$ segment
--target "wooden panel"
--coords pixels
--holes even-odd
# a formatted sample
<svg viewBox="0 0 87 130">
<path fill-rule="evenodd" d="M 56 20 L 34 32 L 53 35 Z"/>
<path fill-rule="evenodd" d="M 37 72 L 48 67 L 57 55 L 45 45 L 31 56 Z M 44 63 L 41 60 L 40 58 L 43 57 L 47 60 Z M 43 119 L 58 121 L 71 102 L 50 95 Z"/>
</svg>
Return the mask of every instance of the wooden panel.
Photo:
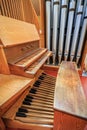
<svg viewBox="0 0 87 130">
<path fill-rule="evenodd" d="M 31 0 L 15 0 L 17 1 L 13 0 L 0 0 L 1 14 L 5 16 L 6 16 L 20 20 L 30 23 L 34 23 L 39 33 L 39 22 L 37 16 L 37 15 L 33 6 Z"/>
<path fill-rule="evenodd" d="M 45 47 L 45 4 L 44 0 L 39 0 L 40 6 L 40 47 Z"/>
<path fill-rule="evenodd" d="M 15 65 L 19 66 L 25 69 L 29 66 L 34 62 L 40 58 L 47 50 L 48 49 L 39 49 L 39 50 L 35 52 L 35 55 L 34 53 L 26 57 L 22 60 L 16 63 Z"/>
<path fill-rule="evenodd" d="M 52 130 L 87 130 L 87 120 L 82 119 L 68 114 L 58 111 L 55 110 L 54 115 L 54 129 Z"/>
<path fill-rule="evenodd" d="M 3 45 L 6 46 L 10 46 L 24 43 L 26 42 L 30 42 L 39 40 L 39 36 L 37 31 L 35 27 L 35 25 L 26 23 L 24 22 L 9 18 L 8 17 L 0 16 L 0 37 Z"/>
<path fill-rule="evenodd" d="M 36 0 L 31 0 L 32 2 L 37 15 L 39 16 L 40 14 L 40 5 L 39 0 L 35 1 Z"/>
<path fill-rule="evenodd" d="M 23 76 L 33 78 L 36 74 L 46 61 L 48 57 L 53 53 L 51 52 L 47 52 L 47 49 L 40 49 L 40 50 L 39 54 L 37 50 L 35 54 L 33 52 L 33 54 L 28 56 L 22 60 L 14 64 L 9 64 L 10 70 L 12 74 L 20 75 Z"/>
<path fill-rule="evenodd" d="M 0 111 L 1 109 L 0 114 L 4 113 L 2 112 L 6 110 L 4 109 L 7 109 L 8 104 L 12 105 L 10 103 L 12 102 L 9 100 L 13 100 L 14 96 L 15 98 L 19 96 L 17 95 L 19 95 L 27 88 L 32 84 L 33 81 L 34 83 L 34 79 L 31 79 L 19 76 L 13 75 L 6 75 L 0 74 Z"/>
<path fill-rule="evenodd" d="M 30 68 L 26 70 L 26 73 L 30 74 L 35 75 L 37 72 L 46 61 L 48 58 L 52 53 L 53 52 L 48 52 L 46 53 L 38 60 L 32 65 L 29 67 Z"/>
<path fill-rule="evenodd" d="M 26 56 L 30 54 L 32 54 L 30 53 L 38 49 L 39 49 L 39 44 L 37 40 L 36 42 L 32 42 L 20 45 L 9 47 L 4 48 L 5 53 L 8 63 L 14 63 L 18 61 L 20 58 L 20 60 L 24 58 Z"/>
<path fill-rule="evenodd" d="M 27 1 L 23 0 L 22 1 L 23 13 L 24 17 L 24 21 L 35 24 L 36 27 L 39 33 L 39 23 L 38 18 L 35 11 L 33 6 L 31 0 L 25 0 Z"/>
<path fill-rule="evenodd" d="M 0 130 L 5 130 L 5 126 L 1 118 L 0 119 Z"/>
<path fill-rule="evenodd" d="M 77 68 L 75 64 L 76 63 L 68 62 L 62 62 L 60 66 L 60 69 L 59 69 L 57 78 L 55 91 L 54 102 L 54 108 L 61 111 L 72 114 L 73 115 L 78 116 L 78 117 L 87 119 L 87 102 L 86 97 L 83 90 L 79 76 L 78 71 L 77 73 Z"/>
<path fill-rule="evenodd" d="M 2 46 L 0 46 L 0 73 L 6 74 L 10 74 L 10 72 L 6 58 L 3 50 Z"/>
</svg>

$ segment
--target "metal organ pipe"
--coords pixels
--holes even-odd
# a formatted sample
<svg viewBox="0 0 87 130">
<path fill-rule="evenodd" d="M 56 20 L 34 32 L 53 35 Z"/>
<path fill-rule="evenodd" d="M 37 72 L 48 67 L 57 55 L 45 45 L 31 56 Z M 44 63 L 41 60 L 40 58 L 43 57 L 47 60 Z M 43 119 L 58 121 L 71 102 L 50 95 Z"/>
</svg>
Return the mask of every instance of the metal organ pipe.
<svg viewBox="0 0 87 130">
<path fill-rule="evenodd" d="M 87 5 L 87 0 L 84 0 L 84 5 L 83 10 L 82 21 L 83 22 L 84 18 Z M 84 23 L 82 23 L 82 24 L 83 24 Z"/>
<path fill-rule="evenodd" d="M 79 60 L 81 56 L 82 49 L 84 41 L 85 36 L 87 29 L 87 8 L 86 6 L 86 10 L 83 23 L 81 31 L 79 44 L 77 52 L 76 61 L 78 65 Z"/>
<path fill-rule="evenodd" d="M 65 29 L 66 22 L 67 16 L 67 10 L 68 0 L 62 0 L 61 11 L 61 15 L 60 28 L 59 42 L 59 47 L 58 54 L 59 64 L 60 64 L 62 56 L 63 50 L 64 37 Z"/>
<path fill-rule="evenodd" d="M 76 19 L 75 27 L 73 36 L 72 41 L 71 50 L 70 55 L 70 59 L 72 62 L 75 55 L 76 48 L 79 34 L 80 27 L 81 19 L 83 8 L 83 6 L 79 6 Z"/>
<path fill-rule="evenodd" d="M 66 37 L 65 48 L 64 55 L 64 59 L 67 60 L 69 53 L 70 42 L 71 38 L 71 34 L 73 25 L 73 21 L 75 8 L 75 1 L 74 0 L 70 2 L 69 12 L 68 21 L 67 30 Z"/>
<path fill-rule="evenodd" d="M 51 18 L 50 20 L 51 14 L 51 0 L 46 0 L 46 46 L 49 51 L 50 49 L 50 45 L 51 31 L 50 29 L 51 25 Z M 49 58 L 47 62 L 49 65 Z"/>
<path fill-rule="evenodd" d="M 78 9 L 82 2 L 82 0 L 77 0 L 77 1 L 76 4 L 77 2 L 76 7 L 75 15 L 74 22 L 74 26 L 75 24 L 77 15 Z M 76 0 L 75 0 L 75 1 L 76 1 Z"/>
<path fill-rule="evenodd" d="M 54 7 L 53 18 L 53 30 L 52 43 L 53 59 L 53 64 L 55 64 L 55 59 L 56 61 L 55 57 L 56 59 L 57 47 L 57 37 L 58 33 L 56 32 L 58 32 L 58 28 L 59 16 L 59 0 L 54 0 L 54 4 L 53 2 Z"/>
</svg>

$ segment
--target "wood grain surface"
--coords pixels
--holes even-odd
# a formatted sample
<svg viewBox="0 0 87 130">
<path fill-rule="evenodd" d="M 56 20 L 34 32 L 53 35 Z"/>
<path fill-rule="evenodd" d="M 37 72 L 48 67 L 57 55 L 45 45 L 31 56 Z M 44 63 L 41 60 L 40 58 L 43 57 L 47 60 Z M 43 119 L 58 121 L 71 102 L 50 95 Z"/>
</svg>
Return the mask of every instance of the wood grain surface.
<svg viewBox="0 0 87 130">
<path fill-rule="evenodd" d="M 10 99 L 14 98 L 15 96 L 15 99 L 17 94 L 17 98 L 19 94 L 20 95 L 24 90 L 30 86 L 33 81 L 33 79 L 31 79 L 19 76 L 13 75 L 6 75 L 0 74 L 0 113 L 2 114 L 3 109 L 7 109 L 4 107 L 10 103 Z"/>
<path fill-rule="evenodd" d="M 34 41 L 39 40 L 39 36 L 34 24 L 30 24 L 25 22 L 19 21 L 21 20 L 16 20 L 11 18 L 5 17 L 7 16 L 1 16 L 0 14 L 0 39 L 3 45 L 6 46 L 10 46 L 18 44 L 21 44 L 26 42 L 30 42 Z"/>
<path fill-rule="evenodd" d="M 76 67 L 75 63 L 69 62 L 65 62 L 65 61 L 61 63 L 56 82 L 55 94 L 54 99 L 54 108 L 57 110 L 65 112 L 79 117 L 87 119 L 87 100 L 83 90 L 82 85 L 80 80 L 79 75 L 77 71 L 77 67 Z"/>
</svg>

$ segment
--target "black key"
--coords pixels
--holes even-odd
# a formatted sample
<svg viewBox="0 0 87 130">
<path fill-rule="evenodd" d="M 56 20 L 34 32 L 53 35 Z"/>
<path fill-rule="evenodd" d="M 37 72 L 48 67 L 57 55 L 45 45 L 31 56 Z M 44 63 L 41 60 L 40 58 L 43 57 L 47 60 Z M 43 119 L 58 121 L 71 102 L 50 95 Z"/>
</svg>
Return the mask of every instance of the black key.
<svg viewBox="0 0 87 130">
<path fill-rule="evenodd" d="M 23 104 L 26 105 L 30 105 L 32 104 L 28 101 L 25 101 L 24 99 Z"/>
<path fill-rule="evenodd" d="M 44 77 L 40 76 L 39 79 L 44 80 Z"/>
<path fill-rule="evenodd" d="M 34 83 L 40 83 L 42 82 L 38 80 Z"/>
<path fill-rule="evenodd" d="M 32 89 L 31 88 L 30 93 L 34 93 L 35 94 L 37 90 L 36 89 Z"/>
<path fill-rule="evenodd" d="M 33 99 L 34 99 L 32 96 L 28 95 L 26 95 L 26 98 Z"/>
<path fill-rule="evenodd" d="M 24 113 L 18 112 L 16 112 L 16 116 L 21 117 L 26 117 L 28 116 Z"/>
<path fill-rule="evenodd" d="M 40 85 L 35 84 L 32 86 L 39 87 L 40 87 Z"/>
<path fill-rule="evenodd" d="M 42 73 L 42 75 L 47 75 L 44 73 Z"/>
<path fill-rule="evenodd" d="M 40 86 L 41 85 L 37 83 L 33 84 L 36 85 Z"/>
<path fill-rule="evenodd" d="M 23 108 L 19 108 L 18 111 L 19 112 L 23 112 L 28 113 L 28 110 Z"/>
<path fill-rule="evenodd" d="M 25 98 L 24 101 L 27 101 L 32 102 L 32 99 L 28 98 Z"/>
</svg>

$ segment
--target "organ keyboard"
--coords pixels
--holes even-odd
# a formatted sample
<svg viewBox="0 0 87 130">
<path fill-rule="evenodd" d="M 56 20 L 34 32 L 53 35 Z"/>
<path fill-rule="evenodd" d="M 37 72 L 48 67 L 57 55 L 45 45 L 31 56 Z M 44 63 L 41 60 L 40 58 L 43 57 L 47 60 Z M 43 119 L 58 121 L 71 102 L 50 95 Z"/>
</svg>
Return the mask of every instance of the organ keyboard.
<svg viewBox="0 0 87 130">
<path fill-rule="evenodd" d="M 7 68 L 9 74 L 11 72 L 11 73 L 24 76 L 26 77 L 33 78 L 36 74 L 38 71 L 46 61 L 51 54 L 52 54 L 51 51 L 47 51 L 47 49 L 43 48 L 39 48 L 39 36 L 34 25 L 23 22 L 9 18 L 2 16 L 0 16 L 0 21 L 1 27 L 0 25 L 1 32 L 0 30 L 1 40 L 1 45 L 0 47 L 2 51 L 1 55 L 2 55 L 4 61 L 3 65 L 5 62 L 5 68 Z M 2 72 L 3 70 L 1 69 L 0 71 Z M 3 66 L 2 64 L 1 67 Z M 10 69 L 10 72 L 9 71 Z"/>
<path fill-rule="evenodd" d="M 55 87 L 55 82 L 56 78 L 42 73 L 42 74 L 38 79 L 33 85 L 32 88 L 28 88 L 24 91 L 20 97 L 15 103 L 3 116 L 4 121 L 7 127 L 13 128 L 30 129 L 35 130 L 33 129 L 40 130 L 38 129 L 47 130 L 51 130 L 53 127 L 54 112 L 53 107 L 53 99 Z"/>
</svg>

